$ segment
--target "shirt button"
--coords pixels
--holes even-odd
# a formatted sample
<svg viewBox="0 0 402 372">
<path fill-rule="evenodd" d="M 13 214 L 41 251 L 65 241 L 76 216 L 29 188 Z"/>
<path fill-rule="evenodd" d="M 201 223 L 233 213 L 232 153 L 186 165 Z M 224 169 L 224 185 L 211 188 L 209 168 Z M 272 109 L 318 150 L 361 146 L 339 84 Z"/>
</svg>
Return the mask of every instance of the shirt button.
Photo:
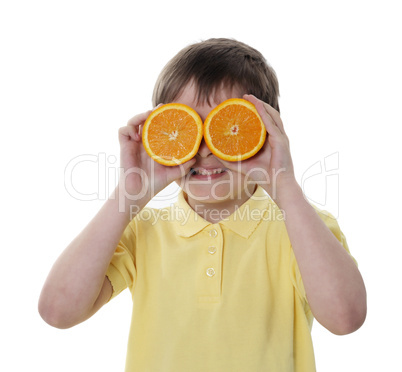
<svg viewBox="0 0 402 372">
<path fill-rule="evenodd" d="M 215 270 L 212 268 L 208 268 L 206 272 L 206 274 L 210 277 L 214 276 L 215 274 Z"/>
<path fill-rule="evenodd" d="M 212 254 L 216 253 L 216 247 L 212 246 L 208 248 L 208 252 L 212 255 Z"/>
<path fill-rule="evenodd" d="M 218 234 L 216 230 L 214 229 L 213 229 L 209 231 L 210 236 L 212 237 L 216 237 Z"/>
</svg>

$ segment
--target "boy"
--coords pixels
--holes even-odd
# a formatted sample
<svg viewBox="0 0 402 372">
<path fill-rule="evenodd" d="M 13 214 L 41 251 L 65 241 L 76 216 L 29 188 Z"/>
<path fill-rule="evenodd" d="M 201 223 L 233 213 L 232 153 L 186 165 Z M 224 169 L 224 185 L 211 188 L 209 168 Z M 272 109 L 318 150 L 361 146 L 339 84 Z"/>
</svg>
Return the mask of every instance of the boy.
<svg viewBox="0 0 402 372">
<path fill-rule="evenodd" d="M 288 141 L 279 113 L 278 99 L 279 91 L 275 73 L 259 52 L 240 42 L 226 39 L 212 39 L 187 47 L 171 60 L 162 72 L 154 90 L 153 105 L 172 102 L 184 103 L 197 111 L 203 120 L 216 105 L 228 98 L 244 98 L 255 105 L 266 126 L 268 137 L 264 147 L 254 157 L 239 163 L 226 162 L 214 156 L 203 141 L 196 156 L 182 166 L 166 167 L 152 161 L 142 148 L 140 128 L 151 111 L 135 116 L 119 132 L 123 173 L 116 191 L 118 197 L 109 199 L 80 235 L 71 243 L 56 262 L 44 286 L 39 303 L 40 314 L 49 324 L 61 328 L 71 327 L 87 319 L 126 287 L 130 288 L 133 299 L 133 311 L 125 371 L 256 371 L 315 371 L 311 332 L 313 316 L 325 327 L 335 334 L 345 334 L 355 331 L 363 324 L 366 313 L 366 294 L 362 277 L 349 253 L 346 241 L 335 220 L 307 203 L 295 179 Z M 155 212 L 144 208 L 151 197 L 173 181 L 178 182 L 183 189 L 174 207 Z M 151 187 L 143 187 L 151 179 Z"/>
</svg>

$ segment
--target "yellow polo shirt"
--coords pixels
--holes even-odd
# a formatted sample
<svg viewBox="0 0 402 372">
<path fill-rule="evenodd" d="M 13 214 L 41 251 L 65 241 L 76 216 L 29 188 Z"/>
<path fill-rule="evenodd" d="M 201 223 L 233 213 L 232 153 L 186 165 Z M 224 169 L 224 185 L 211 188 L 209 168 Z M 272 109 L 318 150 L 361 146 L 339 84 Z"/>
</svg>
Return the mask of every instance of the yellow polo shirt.
<svg viewBox="0 0 402 372">
<path fill-rule="evenodd" d="M 313 317 L 308 304 L 301 277 L 287 233 L 281 212 L 259 186 L 254 195 L 233 214 L 219 223 L 211 224 L 195 213 L 187 203 L 182 192 L 173 206 L 161 210 L 145 208 L 129 224 L 123 235 L 107 272 L 113 287 L 113 298 L 128 286 L 132 294 L 133 307 L 126 362 L 126 372 L 262 372 L 266 371 L 283 372 L 315 372 L 315 365 L 311 333 Z M 319 211 L 323 219 L 348 252 L 346 241 L 335 219 Z"/>
</svg>

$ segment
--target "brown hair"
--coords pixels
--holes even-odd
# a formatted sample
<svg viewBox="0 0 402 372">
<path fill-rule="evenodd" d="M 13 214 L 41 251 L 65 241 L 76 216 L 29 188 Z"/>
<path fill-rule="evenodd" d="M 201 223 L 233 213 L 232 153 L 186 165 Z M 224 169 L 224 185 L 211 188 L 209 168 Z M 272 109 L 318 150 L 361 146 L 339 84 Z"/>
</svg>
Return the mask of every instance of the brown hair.
<svg viewBox="0 0 402 372">
<path fill-rule="evenodd" d="M 194 82 L 198 90 L 197 100 L 210 103 L 209 98 L 217 92 L 222 85 L 228 88 L 240 88 L 244 94 L 252 94 L 269 104 L 279 111 L 278 99 L 279 95 L 279 86 L 275 71 L 271 67 L 260 52 L 244 43 L 231 39 L 218 38 L 220 39 L 211 39 L 187 46 L 176 55 L 173 59 L 169 61 L 160 74 L 155 86 L 152 99 L 154 107 L 161 103 L 173 102 L 181 93 L 184 88 L 190 81 Z"/>
</svg>

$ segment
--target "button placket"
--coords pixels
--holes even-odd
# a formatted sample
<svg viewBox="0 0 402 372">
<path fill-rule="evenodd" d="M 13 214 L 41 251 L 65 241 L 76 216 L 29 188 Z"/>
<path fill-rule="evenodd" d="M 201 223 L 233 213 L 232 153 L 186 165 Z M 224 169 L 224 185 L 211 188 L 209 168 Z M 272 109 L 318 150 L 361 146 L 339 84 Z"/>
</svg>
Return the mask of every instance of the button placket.
<svg viewBox="0 0 402 372">
<path fill-rule="evenodd" d="M 211 264 L 206 269 L 205 273 L 208 278 L 214 279 L 214 282 L 220 282 L 220 275 L 216 275 L 220 273 L 221 269 L 220 265 L 221 257 L 217 254 L 218 248 L 221 244 L 221 239 L 218 232 L 215 227 L 208 232 L 211 239 L 213 243 L 209 245 L 207 249 L 209 254 L 208 262 Z M 215 285 L 220 285 L 220 283 L 216 283 Z M 216 292 L 216 287 L 215 290 Z"/>
<path fill-rule="evenodd" d="M 222 249 L 223 249 L 222 245 L 223 241 L 222 231 L 219 225 L 215 225 L 204 231 L 205 232 L 202 250 L 202 263 L 199 267 L 202 271 L 200 274 L 198 297 L 199 302 L 204 303 L 216 303 L 220 301 L 221 293 Z"/>
<path fill-rule="evenodd" d="M 211 267 L 207 268 L 206 273 L 207 276 L 211 278 L 215 276 L 216 272 L 216 270 L 214 266 L 212 264 Z M 215 241 L 218 236 L 218 231 L 214 228 L 209 231 L 209 236 Z M 210 255 L 214 255 L 216 252 L 216 247 L 215 245 L 211 245 L 208 247 L 208 251 Z M 214 260 L 209 260 L 212 261 L 210 262 L 215 261 L 215 265 L 217 260 L 215 258 Z"/>
</svg>

